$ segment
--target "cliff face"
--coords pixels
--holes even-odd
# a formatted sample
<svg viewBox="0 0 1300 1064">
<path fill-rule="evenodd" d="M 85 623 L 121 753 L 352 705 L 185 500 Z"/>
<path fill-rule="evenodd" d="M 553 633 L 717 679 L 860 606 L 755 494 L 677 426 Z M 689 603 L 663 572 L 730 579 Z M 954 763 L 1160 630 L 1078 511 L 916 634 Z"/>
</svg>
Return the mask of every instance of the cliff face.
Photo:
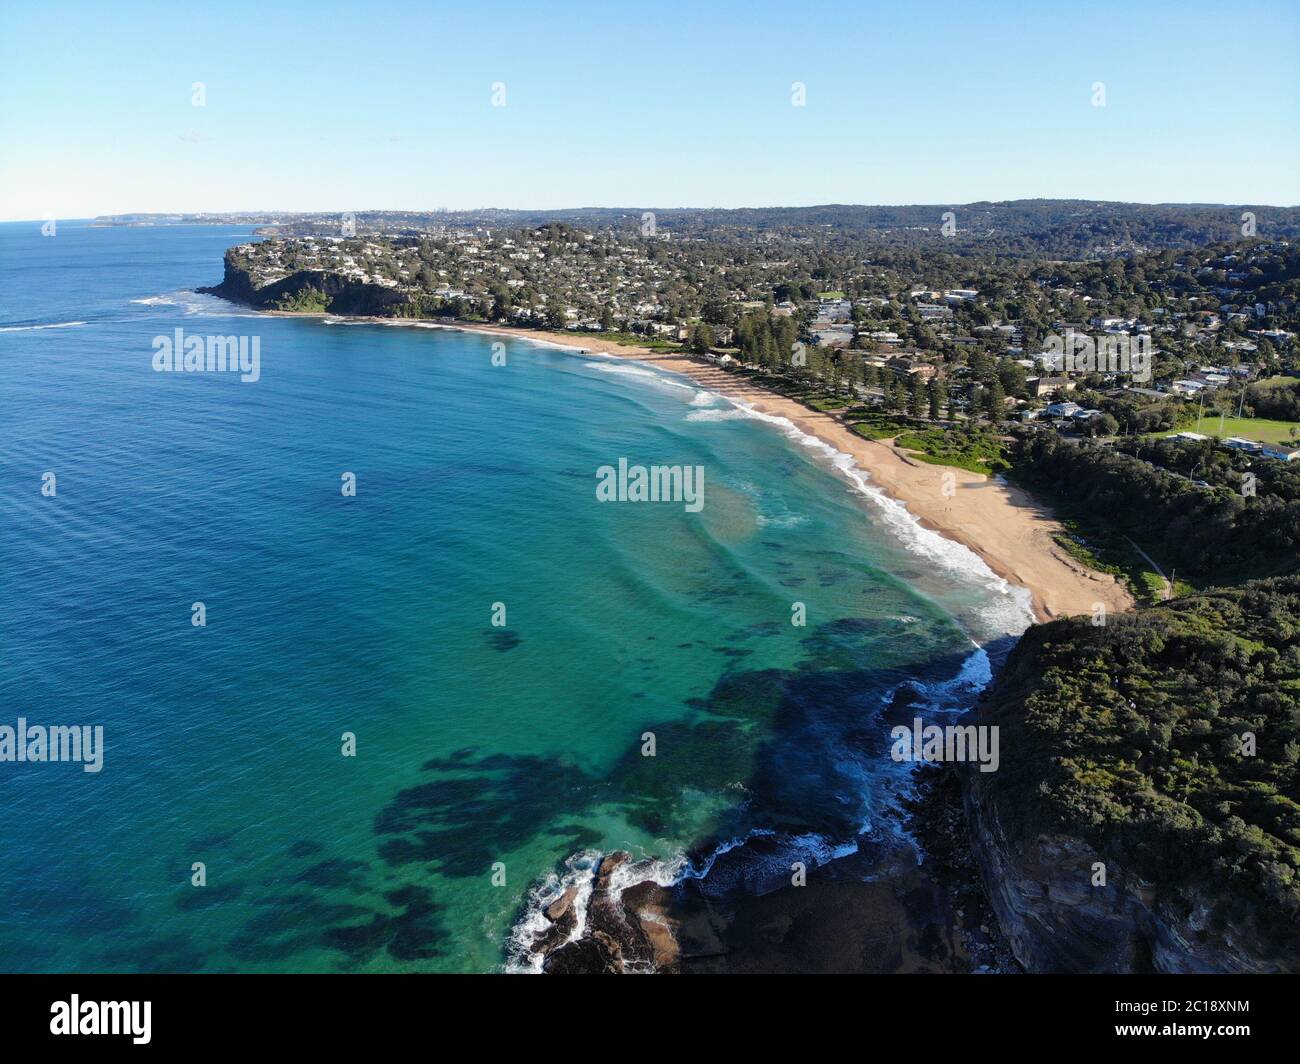
<svg viewBox="0 0 1300 1064">
<path fill-rule="evenodd" d="M 1288 958 L 1250 919 L 1236 921 L 1218 916 L 1216 900 L 1204 887 L 1161 889 L 1093 850 L 1085 841 L 1064 833 L 1043 834 L 1013 844 L 1004 830 L 997 803 L 975 772 L 967 786 L 967 808 L 974 851 L 990 902 L 1015 957 L 1030 972 L 1137 973 L 1275 973 L 1295 971 L 1295 957 Z M 1095 862 L 1106 863 L 1105 886 L 1093 886 Z"/>
<path fill-rule="evenodd" d="M 403 294 L 383 286 L 363 283 L 333 273 L 313 271 L 299 271 L 271 284 L 258 287 L 250 273 L 226 257 L 222 283 L 209 288 L 199 288 L 200 292 L 211 294 L 259 309 L 278 310 L 283 300 L 291 300 L 310 289 L 323 293 L 326 298 L 326 309 L 331 313 L 367 316 L 393 316 L 397 307 L 405 305 L 408 301 Z"/>
<path fill-rule="evenodd" d="M 1000 728 L 1000 768 L 964 775 L 965 803 L 974 852 L 992 906 L 1017 959 L 1029 971 L 1074 972 L 1266 973 L 1300 971 L 1300 629 L 1300 579 L 1288 577 L 1211 590 L 1117 616 L 1096 627 L 1086 619 L 1060 620 L 1028 630 L 975 711 L 974 723 Z"/>
</svg>

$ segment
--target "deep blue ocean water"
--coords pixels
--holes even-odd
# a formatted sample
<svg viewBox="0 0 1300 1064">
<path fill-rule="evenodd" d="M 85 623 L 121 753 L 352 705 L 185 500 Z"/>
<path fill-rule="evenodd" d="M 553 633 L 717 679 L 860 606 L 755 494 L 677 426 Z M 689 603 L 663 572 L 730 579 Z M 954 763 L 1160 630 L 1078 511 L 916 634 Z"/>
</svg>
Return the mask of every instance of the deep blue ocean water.
<svg viewBox="0 0 1300 1064">
<path fill-rule="evenodd" d="M 105 228 L 67 221 L 46 238 L 36 223 L 0 224 L 0 722 L 103 727 L 104 766 L 0 763 L 0 970 L 492 970 L 508 962 L 511 929 L 580 852 L 627 848 L 678 875 L 700 866 L 712 849 L 754 831 L 775 831 L 817 859 L 851 845 L 899 846 L 896 805 L 907 771 L 889 761 L 884 701 L 907 681 L 936 712 L 964 706 L 988 669 L 979 645 L 1027 624 L 1026 606 L 968 553 L 917 529 L 902 510 L 862 489 L 843 459 L 682 379 L 628 363 L 510 339 L 505 366 L 492 364 L 492 338 L 457 331 L 258 316 L 192 290 L 220 280 L 222 251 L 251 237 L 238 227 Z M 596 470 L 625 456 L 630 463 L 702 466 L 705 505 L 597 502 Z M 258 337 L 261 377 L 153 371 L 153 338 L 185 333 Z M 356 757 L 342 756 L 343 733 L 356 735 Z M 206 627 L 191 624 L 193 603 L 205 604 Z M 354 498 L 339 491 L 346 472 L 356 474 Z M 793 604 L 806 608 L 807 626 L 791 625 Z M 642 757 L 644 733 L 654 733 L 656 756 Z M 191 885 L 194 863 L 205 866 L 206 886 Z"/>
</svg>

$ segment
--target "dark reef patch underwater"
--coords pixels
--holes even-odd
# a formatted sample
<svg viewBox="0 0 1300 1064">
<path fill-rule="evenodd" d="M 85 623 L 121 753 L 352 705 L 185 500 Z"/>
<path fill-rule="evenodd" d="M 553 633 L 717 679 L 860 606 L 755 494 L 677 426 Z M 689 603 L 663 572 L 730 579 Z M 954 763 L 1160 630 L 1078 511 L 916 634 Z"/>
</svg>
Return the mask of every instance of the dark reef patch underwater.
<svg viewBox="0 0 1300 1064">
<path fill-rule="evenodd" d="M 971 554 L 933 537 L 854 480 L 837 457 L 691 383 L 642 366 L 511 340 L 506 366 L 493 365 L 491 338 L 457 332 L 259 316 L 191 288 L 220 276 L 222 250 L 252 235 L 236 227 L 98 228 L 67 222 L 56 240 L 0 225 L 0 262 L 23 262 L 0 292 L 0 320 L 82 324 L 6 333 L 4 482 L 9 551 L 0 615 L 6 645 L 0 699 L 34 720 L 64 720 L 71 706 L 105 729 L 103 771 L 64 773 L 59 765 L 11 765 L 0 777 L 9 830 L 0 867 L 0 962 L 13 971 L 491 971 L 518 960 L 521 929 L 584 855 L 626 851 L 666 881 L 715 869 L 707 882 L 766 883 L 773 853 L 797 850 L 820 868 L 836 852 L 917 854 L 901 824 L 913 773 L 888 759 L 887 726 L 910 699 L 951 715 L 988 679 L 991 642 L 1025 627 L 1026 605 Z M 624 457 L 637 464 L 681 463 L 707 469 L 704 508 L 597 501 L 595 471 Z M 260 337 L 261 377 L 152 372 L 150 339 L 175 331 Z M 29 490 L 29 470 L 59 469 L 57 499 Z M 195 601 L 206 604 L 206 626 L 190 623 Z M 340 492 L 342 472 L 355 474 L 355 495 Z M 746 836 L 753 845 L 712 857 Z"/>
</svg>

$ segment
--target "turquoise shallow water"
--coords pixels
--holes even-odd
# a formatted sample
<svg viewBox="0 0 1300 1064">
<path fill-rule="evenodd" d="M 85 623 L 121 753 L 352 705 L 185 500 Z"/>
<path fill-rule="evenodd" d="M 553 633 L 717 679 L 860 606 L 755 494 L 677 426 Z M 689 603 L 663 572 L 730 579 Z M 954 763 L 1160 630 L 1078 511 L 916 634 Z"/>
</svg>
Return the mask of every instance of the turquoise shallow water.
<svg viewBox="0 0 1300 1064">
<path fill-rule="evenodd" d="M 258 317 L 191 290 L 218 279 L 222 250 L 249 237 L 236 228 L 101 229 L 64 222 L 53 239 L 33 225 L 0 225 L 0 484 L 6 504 L 0 522 L 0 722 L 103 725 L 106 751 L 100 774 L 67 764 L 0 764 L 6 832 L 0 855 L 0 970 L 491 970 L 506 962 L 509 932 L 529 907 L 530 891 L 580 850 L 626 848 L 675 868 L 755 829 L 789 835 L 816 856 L 849 845 L 894 845 L 902 771 L 889 761 L 882 700 L 907 681 L 938 709 L 963 705 L 988 666 L 974 646 L 1024 626 L 1025 607 L 968 554 L 917 531 L 898 508 L 863 494 L 829 454 L 689 383 L 638 366 L 511 340 L 505 366 L 492 365 L 492 339 L 463 332 Z M 151 340 L 175 330 L 259 337 L 261 378 L 153 372 Z M 625 456 L 631 463 L 701 465 L 706 505 L 598 503 L 595 472 Z M 57 473 L 57 496 L 41 496 L 43 472 Z M 356 497 L 340 494 L 341 473 L 356 473 Z M 189 884 L 194 861 L 206 865 L 207 887 Z M 356 757 L 340 756 L 343 732 L 356 734 Z M 206 604 L 207 627 L 191 625 L 193 602 Z M 794 602 L 805 604 L 807 626 L 790 624 Z M 641 756 L 644 733 L 655 734 L 656 757 Z M 505 604 L 506 626 L 491 625 L 494 603 Z"/>
</svg>

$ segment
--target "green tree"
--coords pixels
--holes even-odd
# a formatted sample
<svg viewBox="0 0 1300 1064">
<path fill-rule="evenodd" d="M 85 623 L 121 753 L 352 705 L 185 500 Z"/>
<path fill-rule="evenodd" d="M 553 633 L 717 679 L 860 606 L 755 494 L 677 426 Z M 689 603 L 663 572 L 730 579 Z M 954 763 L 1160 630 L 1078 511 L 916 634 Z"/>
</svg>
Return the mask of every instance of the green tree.
<svg viewBox="0 0 1300 1064">
<path fill-rule="evenodd" d="M 997 373 L 1005 394 L 1023 397 L 1026 393 L 1027 370 L 1014 360 L 1004 359 L 998 365 Z"/>
<path fill-rule="evenodd" d="M 1000 380 L 995 379 L 985 387 L 983 394 L 985 412 L 991 421 L 998 422 L 1004 417 L 1006 395 Z"/>
<path fill-rule="evenodd" d="M 545 324 L 552 329 L 563 329 L 567 323 L 567 318 L 563 304 L 558 298 L 553 297 L 548 301 L 545 316 Z"/>
<path fill-rule="evenodd" d="M 939 420 L 942 408 L 946 407 L 947 403 L 946 388 L 937 375 L 929 380 L 928 389 L 929 413 L 931 420 Z"/>
<path fill-rule="evenodd" d="M 899 412 L 903 412 L 907 410 L 908 406 L 908 393 L 901 379 L 896 378 L 892 387 L 892 409 Z"/>
<path fill-rule="evenodd" d="M 923 414 L 925 400 L 924 383 L 920 374 L 916 373 L 912 375 L 910 394 L 909 412 L 914 417 L 920 418 Z"/>
<path fill-rule="evenodd" d="M 712 327 L 706 323 L 702 323 L 694 327 L 691 342 L 691 350 L 699 354 L 704 354 L 710 351 L 714 344 L 714 333 Z"/>
</svg>

